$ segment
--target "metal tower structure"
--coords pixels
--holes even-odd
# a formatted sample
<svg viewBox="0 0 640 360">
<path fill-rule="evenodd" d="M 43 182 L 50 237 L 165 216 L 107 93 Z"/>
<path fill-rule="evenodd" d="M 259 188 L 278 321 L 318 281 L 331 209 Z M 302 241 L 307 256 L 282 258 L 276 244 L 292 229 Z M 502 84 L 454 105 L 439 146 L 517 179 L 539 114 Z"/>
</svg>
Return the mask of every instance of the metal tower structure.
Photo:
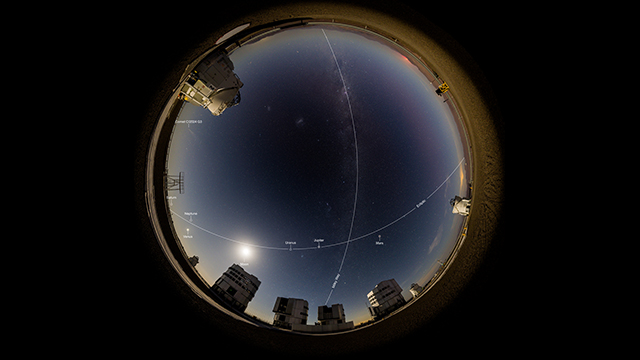
<svg viewBox="0 0 640 360">
<path fill-rule="evenodd" d="M 174 175 L 166 175 L 166 183 L 167 191 L 173 191 L 178 190 L 180 194 L 184 194 L 184 172 L 179 172 L 178 176 Z"/>
</svg>

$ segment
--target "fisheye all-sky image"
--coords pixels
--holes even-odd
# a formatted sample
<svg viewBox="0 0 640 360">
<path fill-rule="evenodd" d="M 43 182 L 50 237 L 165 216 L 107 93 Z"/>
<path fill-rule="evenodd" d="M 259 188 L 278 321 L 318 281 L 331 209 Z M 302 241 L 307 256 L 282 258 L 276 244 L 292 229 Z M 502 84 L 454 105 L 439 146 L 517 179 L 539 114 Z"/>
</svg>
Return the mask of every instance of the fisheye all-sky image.
<svg viewBox="0 0 640 360">
<path fill-rule="evenodd" d="M 183 174 L 183 193 L 169 192 L 170 209 L 173 225 L 187 255 L 199 258 L 195 270 L 212 286 L 234 263 L 261 281 L 245 312 L 271 324 L 277 297 L 303 299 L 308 302 L 308 325 L 318 321 L 317 306 L 342 304 L 347 321 L 357 324 L 372 319 L 368 294 L 383 280 L 394 279 L 408 302 L 412 284 L 425 285 L 440 269 L 453 250 L 466 218 L 453 212 L 450 200 L 457 196 L 470 197 L 470 167 L 464 131 L 446 99 L 435 92 L 440 84 L 410 53 L 385 38 L 362 29 L 330 24 L 314 24 L 267 33 L 234 49 L 227 56 L 242 86 L 230 106 L 217 116 L 209 109 L 185 100 L 174 126 L 168 157 L 167 174 Z"/>
</svg>

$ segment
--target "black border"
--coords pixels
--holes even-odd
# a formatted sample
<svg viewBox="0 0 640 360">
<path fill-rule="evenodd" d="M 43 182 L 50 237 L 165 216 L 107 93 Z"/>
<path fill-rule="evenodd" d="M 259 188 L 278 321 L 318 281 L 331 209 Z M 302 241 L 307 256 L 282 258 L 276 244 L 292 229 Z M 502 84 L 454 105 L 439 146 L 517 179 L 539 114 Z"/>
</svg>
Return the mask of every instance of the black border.
<svg viewBox="0 0 640 360">
<path fill-rule="evenodd" d="M 504 272 L 511 263 L 504 258 L 508 248 L 506 240 L 504 171 L 506 136 L 498 99 L 503 94 L 504 74 L 491 61 L 500 57 L 500 38 L 483 38 L 491 27 L 470 33 L 461 32 L 447 20 L 433 21 L 433 16 L 428 21 L 416 10 L 399 3 L 365 2 L 366 7 L 356 8 L 349 6 L 347 11 L 335 11 L 337 4 L 312 4 L 308 2 L 301 6 L 283 4 L 280 8 L 248 9 L 220 7 L 225 19 L 199 22 L 198 12 L 190 11 L 148 19 L 143 28 L 132 36 L 136 48 L 129 54 L 137 64 L 146 63 L 145 72 L 155 76 L 145 76 L 145 85 L 149 90 L 138 97 L 132 116 L 132 140 L 134 187 L 132 221 L 135 230 L 132 237 L 131 257 L 135 264 L 123 266 L 128 280 L 122 282 L 122 291 L 129 294 L 120 314 L 128 323 L 124 336 L 131 340 L 136 336 L 169 338 L 163 346 L 191 346 L 223 352 L 238 348 L 244 353 L 267 353 L 328 355 L 366 352 L 372 355 L 380 351 L 397 349 L 408 354 L 429 345 L 428 339 L 439 339 L 442 347 L 447 341 L 468 340 L 472 333 L 480 339 L 488 339 L 490 333 L 499 334 L 505 332 L 506 312 L 511 309 L 507 304 L 498 305 L 506 293 L 507 277 Z M 436 39 L 439 45 L 455 57 L 467 79 L 483 92 L 478 102 L 487 109 L 488 116 L 473 126 L 476 138 L 471 140 L 474 153 L 484 146 L 502 149 L 496 157 L 489 150 L 481 158 L 475 159 L 474 167 L 486 170 L 495 178 L 490 187 L 480 187 L 476 178 L 476 190 L 485 191 L 488 200 L 474 203 L 477 211 L 484 211 L 481 224 L 470 225 L 469 244 L 473 245 L 465 256 L 473 262 L 472 266 L 449 271 L 459 276 L 442 280 L 429 298 L 425 296 L 408 309 L 378 325 L 348 334 L 323 337 L 312 337 L 280 333 L 252 327 L 211 311 L 211 307 L 196 297 L 175 275 L 157 247 L 157 243 L 145 215 L 144 191 L 144 165 L 148 138 L 153 126 L 153 110 L 162 104 L 162 92 L 175 83 L 176 74 L 227 30 L 244 22 L 236 20 L 245 10 L 267 22 L 310 12 L 322 12 L 327 10 L 336 16 L 354 16 L 353 12 L 363 12 L 357 18 L 363 19 L 375 12 L 390 14 Z M 180 29 L 186 24 L 193 24 L 188 36 Z M 465 29 L 480 22 L 476 19 L 466 24 Z M 462 19 L 455 19 L 453 24 L 462 24 Z M 446 80 L 448 70 L 440 74 Z"/>
</svg>

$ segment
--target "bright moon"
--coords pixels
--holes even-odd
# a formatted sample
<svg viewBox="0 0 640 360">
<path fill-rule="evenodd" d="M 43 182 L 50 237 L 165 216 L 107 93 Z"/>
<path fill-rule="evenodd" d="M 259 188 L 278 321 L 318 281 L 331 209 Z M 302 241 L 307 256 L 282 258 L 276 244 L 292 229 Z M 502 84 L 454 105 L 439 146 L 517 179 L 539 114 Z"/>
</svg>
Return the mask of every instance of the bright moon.
<svg viewBox="0 0 640 360">
<path fill-rule="evenodd" d="M 242 248 L 241 251 L 244 256 L 248 256 L 250 253 L 250 249 L 246 246 Z"/>
</svg>

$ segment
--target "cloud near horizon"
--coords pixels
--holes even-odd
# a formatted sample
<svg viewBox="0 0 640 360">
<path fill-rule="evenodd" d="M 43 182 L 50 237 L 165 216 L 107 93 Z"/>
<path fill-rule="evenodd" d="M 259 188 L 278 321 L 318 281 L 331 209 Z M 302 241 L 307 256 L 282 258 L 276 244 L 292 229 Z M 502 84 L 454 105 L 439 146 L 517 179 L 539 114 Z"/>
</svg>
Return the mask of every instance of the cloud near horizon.
<svg viewBox="0 0 640 360">
<path fill-rule="evenodd" d="M 443 225 L 441 224 L 438 229 L 437 233 L 434 239 L 430 245 L 428 250 L 428 254 L 430 254 L 434 249 L 436 247 L 439 245 L 442 237 L 443 229 Z"/>
</svg>

